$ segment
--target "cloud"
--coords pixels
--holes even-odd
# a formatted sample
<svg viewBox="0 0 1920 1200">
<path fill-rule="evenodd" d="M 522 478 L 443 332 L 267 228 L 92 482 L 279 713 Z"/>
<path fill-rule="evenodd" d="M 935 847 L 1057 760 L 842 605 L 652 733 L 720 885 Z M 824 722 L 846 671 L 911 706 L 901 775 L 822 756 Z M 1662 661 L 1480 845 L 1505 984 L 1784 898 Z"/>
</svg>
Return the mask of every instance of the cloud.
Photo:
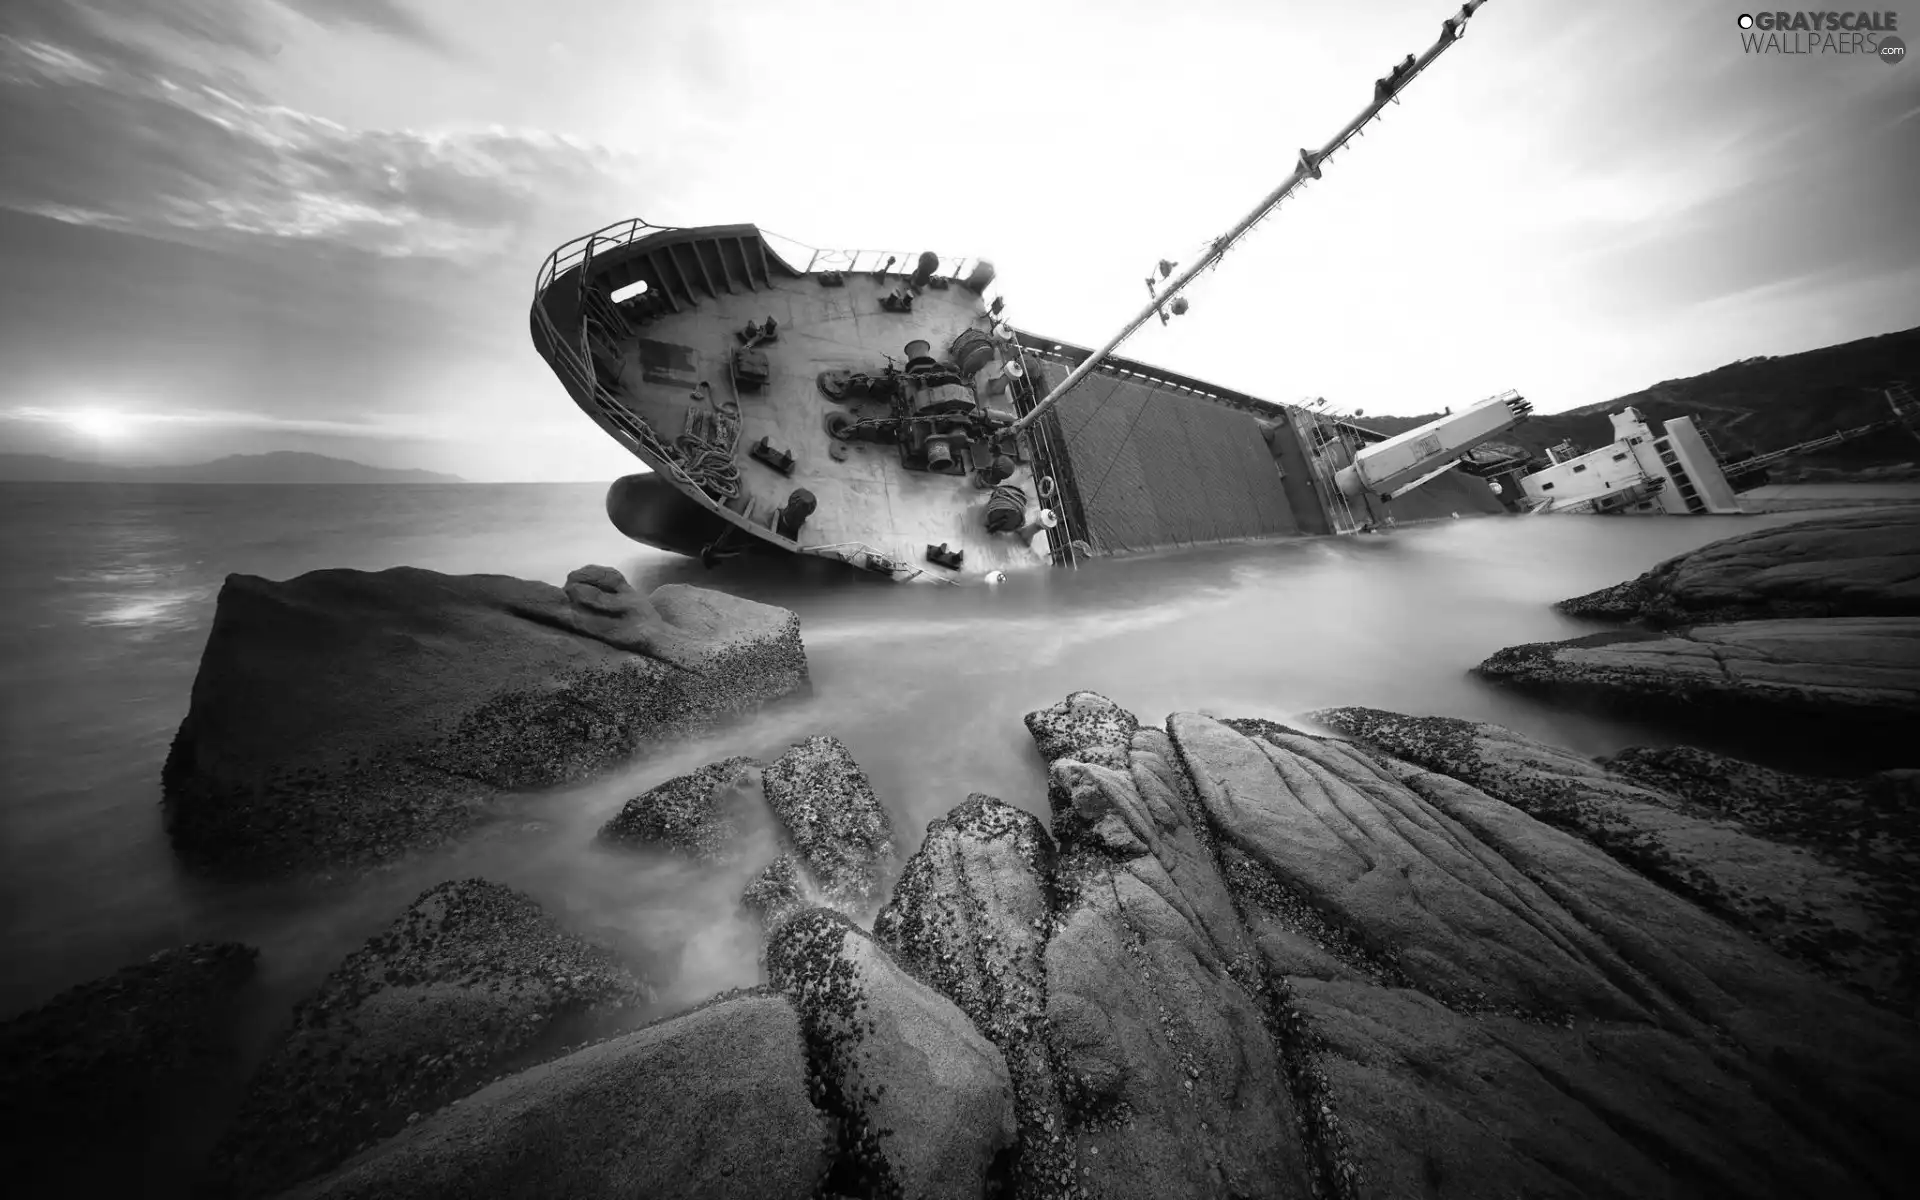
<svg viewBox="0 0 1920 1200">
<path fill-rule="evenodd" d="M 396 0 L 166 0 L 158 5 L 150 0 L 9 0 L 8 22 L 32 30 L 39 37 L 82 48 L 118 43 L 134 54 L 147 55 L 197 46 L 267 58 L 280 50 L 279 33 L 300 20 L 330 28 L 353 27 L 381 34 L 436 53 L 452 53 L 449 41 Z"/>
<path fill-rule="evenodd" d="M 446 51 L 450 48 L 446 40 L 403 6 L 391 0 L 287 0 L 289 6 L 318 23 L 335 26 L 353 25 L 439 51 Z"/>
<path fill-rule="evenodd" d="M 566 414 L 548 418 L 506 417 L 490 413 L 484 430 L 453 428 L 442 414 L 368 413 L 356 419 L 303 417 L 254 411 L 185 408 L 158 410 L 95 404 L 75 407 L 19 406 L 0 409 L 0 421 L 89 432 L 111 428 L 128 437 L 206 432 L 256 432 L 309 435 L 373 441 L 446 442 L 482 440 L 507 430 L 519 437 L 556 437 L 577 433 L 580 423 Z"/>
<path fill-rule="evenodd" d="M 271 101 L 230 66 L 235 56 L 267 54 L 271 47 L 261 22 L 213 20 L 224 5 L 199 2 L 172 7 L 163 24 L 135 21 L 111 34 L 95 21 L 95 6 L 55 19 L 46 5 L 30 4 L 0 40 L 0 204 L 72 222 L 173 237 L 214 236 L 324 241 L 385 256 L 483 257 L 521 248 L 535 232 L 564 226 L 551 210 L 579 208 L 608 193 L 634 165 L 632 159 L 564 135 L 497 127 L 429 132 L 406 129 L 357 129 Z M 300 9 L 418 39 L 427 32 L 392 4 L 364 1 L 346 6 L 307 4 Z"/>
<path fill-rule="evenodd" d="M 73 427 L 111 424 L 132 429 L 180 429 L 207 428 L 317 434 L 354 438 L 440 440 L 445 437 L 444 420 L 414 416 L 380 415 L 356 421 L 292 417 L 258 412 L 190 409 L 155 411 L 21 406 L 0 410 L 0 420 Z"/>
</svg>

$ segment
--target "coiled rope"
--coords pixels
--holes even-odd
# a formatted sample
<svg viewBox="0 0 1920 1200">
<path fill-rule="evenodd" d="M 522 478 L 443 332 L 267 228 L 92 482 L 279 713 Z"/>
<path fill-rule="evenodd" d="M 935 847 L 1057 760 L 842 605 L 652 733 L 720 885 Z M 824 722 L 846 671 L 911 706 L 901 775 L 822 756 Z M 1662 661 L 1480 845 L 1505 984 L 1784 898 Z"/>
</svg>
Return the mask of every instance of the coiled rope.
<svg viewBox="0 0 1920 1200">
<path fill-rule="evenodd" d="M 1026 510 L 1027 498 L 1023 488 L 1012 484 L 1001 484 L 993 489 L 985 508 L 985 526 L 991 532 L 1015 532 L 1022 526 Z"/>
<path fill-rule="evenodd" d="M 740 472 L 734 461 L 743 426 L 736 415 L 729 416 L 712 399 L 710 390 L 702 386 L 712 411 L 690 410 L 686 429 L 677 441 L 681 466 L 693 482 L 717 500 L 724 501 L 738 497 L 741 489 Z"/>
</svg>

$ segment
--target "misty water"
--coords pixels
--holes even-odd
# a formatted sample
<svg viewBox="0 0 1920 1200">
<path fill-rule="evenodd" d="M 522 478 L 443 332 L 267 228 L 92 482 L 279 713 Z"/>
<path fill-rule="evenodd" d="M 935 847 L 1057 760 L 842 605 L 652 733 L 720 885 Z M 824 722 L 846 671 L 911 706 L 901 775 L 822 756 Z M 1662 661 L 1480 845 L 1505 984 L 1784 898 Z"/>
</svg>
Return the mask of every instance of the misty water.
<svg viewBox="0 0 1920 1200">
<path fill-rule="evenodd" d="M 605 521 L 600 485 L 288 487 L 0 485 L 1 751 L 0 876 L 7 969 L 0 977 L 0 1017 L 41 1002 L 62 988 L 185 940 L 240 939 L 263 949 L 246 1037 L 256 1052 L 285 1020 L 290 1004 L 428 885 L 478 875 L 525 889 L 574 929 L 614 944 L 662 988 L 655 1015 L 756 978 L 757 937 L 735 911 L 739 889 L 760 860 L 718 871 L 596 845 L 594 833 L 627 798 L 669 777 L 731 753 L 768 757 L 809 732 L 839 735 L 869 774 L 909 852 L 932 820 L 978 790 L 1045 815 L 1044 778 L 1020 717 L 1081 687 L 1098 690 L 1155 722 L 1176 709 L 1287 720 L 1308 709 L 1344 703 L 1493 720 L 1592 754 L 1663 740 L 1657 731 L 1557 710 L 1480 684 L 1466 669 L 1500 646 L 1582 632 L 1549 602 L 1632 576 L 1669 555 L 1791 516 L 1674 519 L 1488 518 L 1448 522 L 1371 537 L 1203 548 L 1022 575 L 999 587 L 902 586 L 842 573 L 807 573 L 734 562 L 716 572 L 627 543 Z M 587 562 L 617 566 L 643 590 L 667 581 L 712 585 L 798 610 L 815 686 L 812 696 L 568 791 L 514 799 L 493 824 L 458 846 L 361 879 L 241 887 L 199 881 L 176 867 L 161 824 L 158 777 L 169 742 L 183 715 L 220 582 L 231 571 L 282 579 L 322 566 L 502 573 L 555 581 Z"/>
</svg>

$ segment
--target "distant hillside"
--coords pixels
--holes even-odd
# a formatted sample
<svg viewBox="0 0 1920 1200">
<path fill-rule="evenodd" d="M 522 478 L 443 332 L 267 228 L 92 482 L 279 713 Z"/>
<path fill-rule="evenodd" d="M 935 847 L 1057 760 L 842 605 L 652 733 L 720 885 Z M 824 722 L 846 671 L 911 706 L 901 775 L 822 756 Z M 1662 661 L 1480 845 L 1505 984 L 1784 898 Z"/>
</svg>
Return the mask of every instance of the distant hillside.
<svg viewBox="0 0 1920 1200">
<path fill-rule="evenodd" d="M 1566 439 L 1585 451 L 1612 441 L 1610 414 L 1633 405 L 1652 423 L 1690 414 L 1727 456 L 1747 449 L 1762 453 L 1885 418 L 1889 411 L 1881 387 L 1904 380 L 1920 392 L 1920 327 L 1792 355 L 1747 359 L 1694 377 L 1664 381 L 1636 393 L 1560 413 L 1535 416 L 1498 440 L 1538 454 Z M 1884 473 L 1900 466 L 1920 467 L 1920 440 L 1895 430 L 1777 465 L 1769 471 L 1774 479 Z M 1355 423 L 1391 436 L 1437 417 L 1436 413 L 1410 417 L 1360 417 Z"/>
<path fill-rule="evenodd" d="M 1920 328 L 1790 355 L 1748 359 L 1691 378 L 1663 381 L 1639 392 L 1567 412 L 1534 417 L 1504 438 L 1537 452 L 1566 438 L 1589 450 L 1612 440 L 1609 414 L 1631 404 L 1652 422 L 1691 414 L 1726 455 L 1749 449 L 1764 453 L 1839 430 L 1872 423 L 1889 415 L 1881 387 L 1903 379 L 1920 389 Z M 1842 472 L 1920 462 L 1920 443 L 1912 436 L 1895 430 L 1775 467 L 1771 473 L 1778 480 L 1797 470 L 1804 473 Z"/>
<path fill-rule="evenodd" d="M 218 484 L 317 484 L 464 483 L 459 476 L 416 469 L 389 469 L 316 454 L 284 451 L 250 455 L 233 455 L 197 465 L 134 467 L 74 461 L 48 456 L 24 454 L 0 454 L 0 482 L 150 482 Z"/>
</svg>

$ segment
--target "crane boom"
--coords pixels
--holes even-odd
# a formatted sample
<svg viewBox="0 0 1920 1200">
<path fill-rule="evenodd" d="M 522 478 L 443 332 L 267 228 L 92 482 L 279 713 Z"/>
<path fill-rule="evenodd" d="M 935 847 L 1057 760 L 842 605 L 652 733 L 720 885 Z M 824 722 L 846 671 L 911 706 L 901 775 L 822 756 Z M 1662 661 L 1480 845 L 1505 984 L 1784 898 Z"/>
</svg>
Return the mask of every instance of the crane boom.
<svg viewBox="0 0 1920 1200">
<path fill-rule="evenodd" d="M 1521 423 L 1531 415 L 1531 404 L 1516 392 L 1507 392 L 1359 450 L 1350 465 L 1341 468 L 1335 475 L 1335 483 L 1343 493 L 1356 499 L 1369 493 L 1387 501 L 1413 489 L 1453 465 L 1468 452 Z"/>
<path fill-rule="evenodd" d="M 1241 238 L 1306 181 L 1320 178 L 1322 165 L 1378 114 L 1407 84 L 1464 35 L 1466 23 L 1487 0 L 1466 0 L 1459 13 L 1443 22 L 1440 38 L 1423 54 L 1397 67 L 1376 83 L 1375 99 L 1318 151 L 1301 150 L 1294 172 L 1231 230 L 1212 242 L 1206 252 L 1162 287 L 1148 305 L 1107 342 L 1084 361 L 1011 427 L 1010 432 L 1024 431 L 1074 387 L 1204 270 L 1218 262 Z"/>
</svg>

